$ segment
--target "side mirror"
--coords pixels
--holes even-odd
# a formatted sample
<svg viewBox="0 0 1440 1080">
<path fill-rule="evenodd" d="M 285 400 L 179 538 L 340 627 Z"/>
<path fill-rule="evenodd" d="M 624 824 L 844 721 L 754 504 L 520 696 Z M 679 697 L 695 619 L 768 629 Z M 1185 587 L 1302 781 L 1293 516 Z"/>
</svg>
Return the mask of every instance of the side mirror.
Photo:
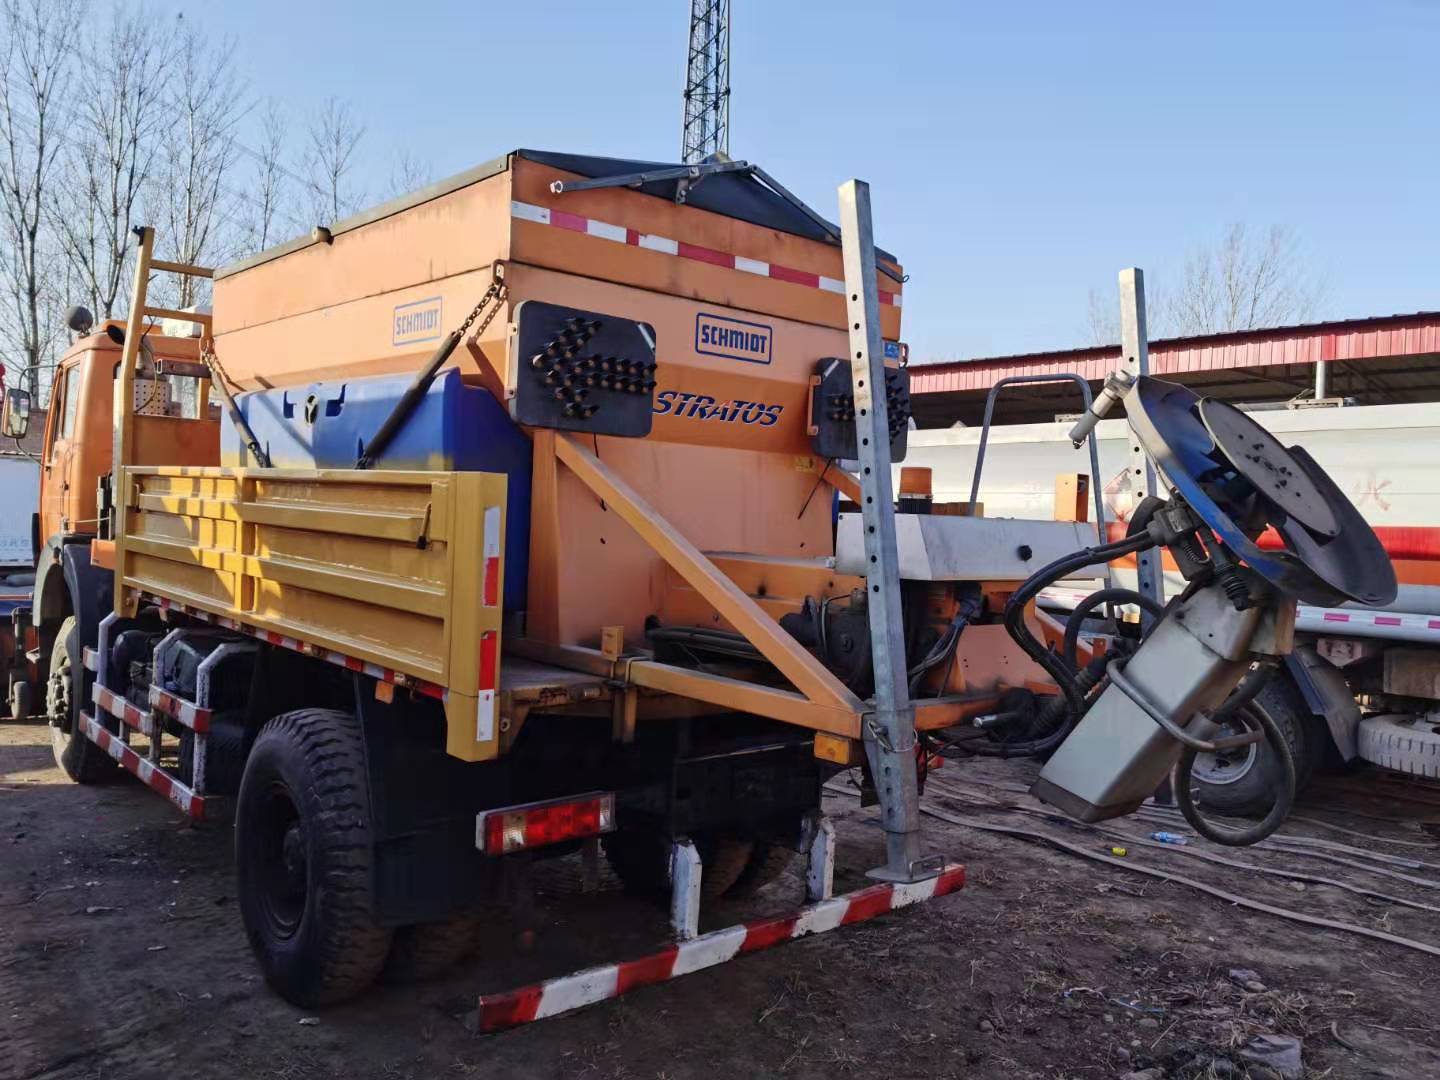
<svg viewBox="0 0 1440 1080">
<path fill-rule="evenodd" d="M 31 405 L 31 397 L 29 391 L 21 388 L 9 388 L 4 392 L 3 413 L 0 413 L 0 430 L 5 436 L 18 439 L 24 437 L 28 431 Z"/>
</svg>

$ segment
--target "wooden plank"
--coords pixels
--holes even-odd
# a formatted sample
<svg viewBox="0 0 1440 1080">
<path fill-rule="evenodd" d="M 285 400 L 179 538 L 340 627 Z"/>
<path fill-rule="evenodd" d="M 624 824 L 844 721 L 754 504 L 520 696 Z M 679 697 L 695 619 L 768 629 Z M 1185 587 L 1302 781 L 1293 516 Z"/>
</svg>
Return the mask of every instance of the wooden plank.
<svg viewBox="0 0 1440 1080">
<path fill-rule="evenodd" d="M 698 591 L 811 701 L 857 715 L 865 709 L 863 702 L 773 620 L 757 604 L 633 489 L 592 454 L 566 435 L 555 438 L 555 454 L 567 466 L 670 565 Z"/>
</svg>

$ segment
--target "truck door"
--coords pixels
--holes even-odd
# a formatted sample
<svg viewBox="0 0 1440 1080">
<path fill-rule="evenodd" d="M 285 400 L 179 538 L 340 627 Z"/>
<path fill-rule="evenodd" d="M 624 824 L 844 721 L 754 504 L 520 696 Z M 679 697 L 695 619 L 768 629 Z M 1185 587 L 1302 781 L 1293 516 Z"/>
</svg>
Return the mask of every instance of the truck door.
<svg viewBox="0 0 1440 1080">
<path fill-rule="evenodd" d="M 41 542 L 60 533 L 75 530 L 77 523 L 65 521 L 68 509 L 79 393 L 78 366 L 73 364 L 57 371 L 51 390 L 51 403 L 47 415 L 47 425 L 43 465 L 41 500 Z"/>
</svg>

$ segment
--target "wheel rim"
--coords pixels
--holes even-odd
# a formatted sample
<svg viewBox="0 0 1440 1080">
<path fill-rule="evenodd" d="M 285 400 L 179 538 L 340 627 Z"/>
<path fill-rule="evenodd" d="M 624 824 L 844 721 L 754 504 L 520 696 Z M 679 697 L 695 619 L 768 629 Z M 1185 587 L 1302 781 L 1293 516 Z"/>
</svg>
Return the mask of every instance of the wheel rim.
<svg viewBox="0 0 1440 1080">
<path fill-rule="evenodd" d="M 277 782 L 268 789 L 259 808 L 256 843 L 259 859 L 259 895 L 261 911 L 270 935 L 277 939 L 289 939 L 298 931 L 305 912 L 308 872 L 305 838 L 298 808 L 287 786 Z"/>
<path fill-rule="evenodd" d="M 68 646 L 59 650 L 59 656 L 52 658 L 51 668 L 46 686 L 47 712 L 52 719 L 59 717 L 59 726 L 63 727 L 71 723 L 71 664 Z"/>
<path fill-rule="evenodd" d="M 1213 786 L 1224 786 L 1240 782 L 1254 769 L 1258 754 L 1258 742 L 1226 750 L 1197 753 L 1191 775 L 1197 781 Z M 1222 725 L 1213 738 L 1229 737 L 1246 733 L 1249 729 L 1233 720 Z"/>
</svg>

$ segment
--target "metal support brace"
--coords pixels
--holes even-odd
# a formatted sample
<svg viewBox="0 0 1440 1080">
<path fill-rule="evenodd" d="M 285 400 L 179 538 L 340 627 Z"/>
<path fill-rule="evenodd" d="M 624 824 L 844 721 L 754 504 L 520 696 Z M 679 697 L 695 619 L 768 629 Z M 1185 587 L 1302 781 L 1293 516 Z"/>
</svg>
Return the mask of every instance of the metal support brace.
<svg viewBox="0 0 1440 1080">
<path fill-rule="evenodd" d="M 702 865 L 698 850 L 689 838 L 682 837 L 675 840 L 671 855 L 671 879 L 672 885 L 671 922 L 672 930 L 679 941 L 688 941 L 698 936 Z"/>
<path fill-rule="evenodd" d="M 1148 337 L 1143 270 L 1128 267 L 1120 272 L 1119 277 L 1122 347 L 1121 368 L 1133 378 L 1149 375 Z M 1157 479 L 1154 466 L 1133 433 L 1130 437 L 1131 450 L 1129 460 L 1131 488 L 1136 507 L 1145 497 L 1157 494 Z M 1161 549 L 1155 548 L 1140 552 L 1136 557 L 1137 566 L 1138 592 L 1163 606 L 1165 602 Z M 1155 619 L 1142 608 L 1140 614 L 1142 628 L 1148 628 Z"/>
<path fill-rule="evenodd" d="M 874 709 L 862 719 L 864 744 L 882 810 L 882 824 L 887 836 L 887 864 L 870 875 L 890 881 L 911 881 L 937 873 L 940 865 L 928 866 L 920 858 L 919 814 L 914 711 L 909 699 L 895 529 L 887 407 L 869 185 L 853 179 L 840 186 L 839 197 L 851 369 L 854 394 L 865 552 L 867 559 L 867 595 L 875 686 Z"/>
<path fill-rule="evenodd" d="M 807 856 L 806 879 L 806 899 L 810 904 L 831 899 L 833 895 L 833 887 L 835 852 L 835 830 L 832 822 L 821 811 L 811 811 L 806 817 L 804 832 Z"/>
</svg>

